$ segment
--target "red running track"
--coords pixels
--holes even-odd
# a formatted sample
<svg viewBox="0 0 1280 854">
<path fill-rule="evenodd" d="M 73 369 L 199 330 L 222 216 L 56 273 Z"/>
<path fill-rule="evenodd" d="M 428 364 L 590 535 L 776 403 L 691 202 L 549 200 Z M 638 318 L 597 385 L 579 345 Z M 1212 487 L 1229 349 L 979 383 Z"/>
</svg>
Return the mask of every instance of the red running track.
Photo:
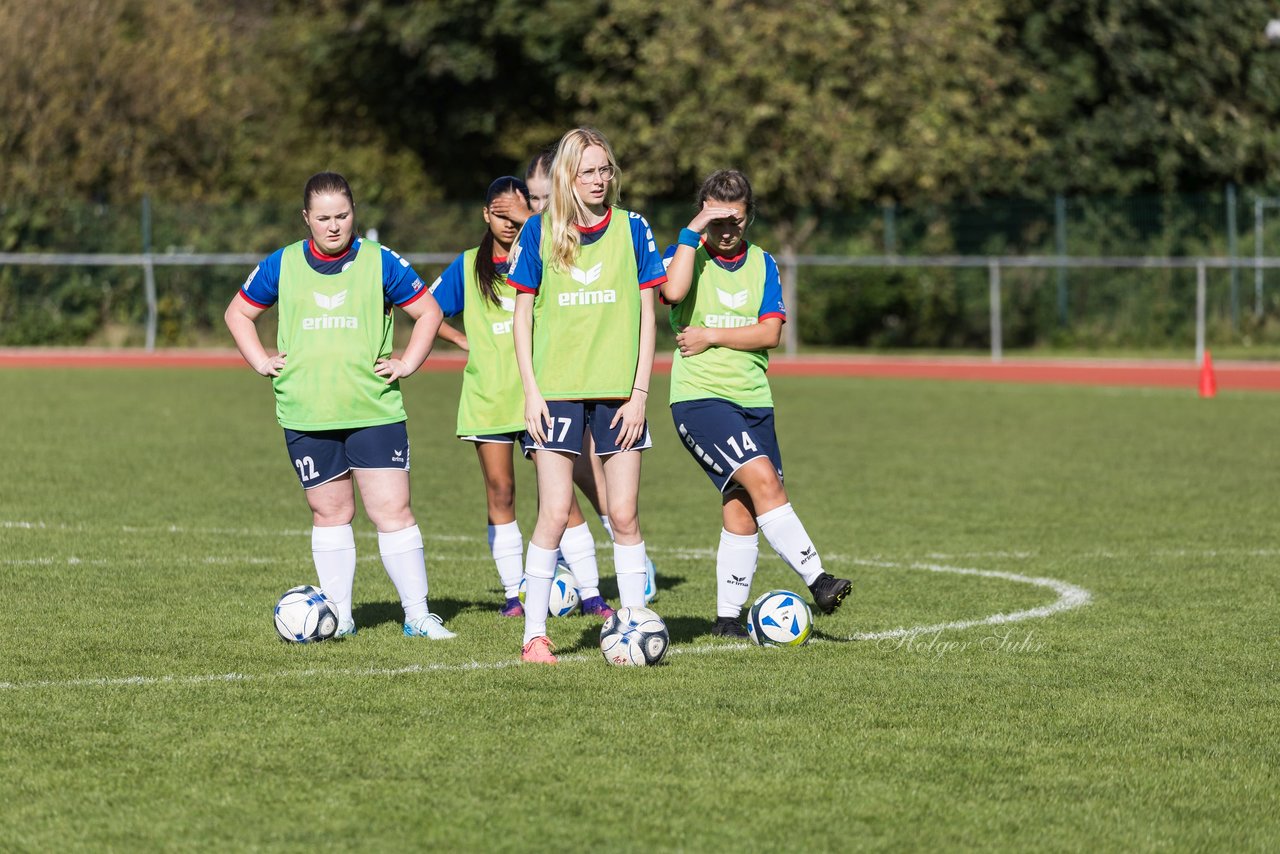
<svg viewBox="0 0 1280 854">
<path fill-rule="evenodd" d="M 980 357 L 842 356 L 800 357 L 773 356 L 769 371 L 775 375 L 905 378 L 995 382 L 1077 384 L 1113 386 L 1177 387 L 1197 391 L 1201 372 L 1191 361 L 1010 359 L 997 363 Z M 234 350 L 162 350 L 150 353 L 140 351 L 74 348 L 0 348 L 0 369 L 53 367 L 82 368 L 155 367 L 215 368 L 246 367 Z M 1218 391 L 1280 391 L 1280 363 L 1248 362 L 1218 362 L 1214 370 Z M 458 353 L 433 354 L 424 368 L 429 371 L 458 371 L 465 365 L 465 357 Z M 658 356 L 655 370 L 669 372 L 670 356 Z"/>
</svg>

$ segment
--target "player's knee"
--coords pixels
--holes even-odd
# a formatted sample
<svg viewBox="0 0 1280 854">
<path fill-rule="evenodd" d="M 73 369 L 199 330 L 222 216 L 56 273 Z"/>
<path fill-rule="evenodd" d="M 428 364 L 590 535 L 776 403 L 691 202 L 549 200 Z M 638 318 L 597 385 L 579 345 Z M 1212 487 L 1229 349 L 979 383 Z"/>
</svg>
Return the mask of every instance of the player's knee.
<svg viewBox="0 0 1280 854">
<path fill-rule="evenodd" d="M 491 511 L 510 511 L 514 508 L 515 492 L 515 483 L 509 480 L 495 481 L 490 480 L 486 484 L 488 505 Z"/>
<path fill-rule="evenodd" d="M 634 508 L 614 508 L 610 516 L 610 524 L 615 541 L 626 540 L 631 540 L 639 535 L 638 516 Z"/>
</svg>

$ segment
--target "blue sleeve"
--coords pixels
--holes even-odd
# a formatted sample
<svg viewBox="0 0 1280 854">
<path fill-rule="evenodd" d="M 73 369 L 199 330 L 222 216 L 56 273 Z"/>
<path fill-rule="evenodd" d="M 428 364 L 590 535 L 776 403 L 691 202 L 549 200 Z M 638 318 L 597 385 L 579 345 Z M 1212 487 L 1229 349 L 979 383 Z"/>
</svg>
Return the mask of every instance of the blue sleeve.
<svg viewBox="0 0 1280 854">
<path fill-rule="evenodd" d="M 465 283 L 464 254 L 460 254 L 435 281 L 430 287 L 430 292 L 440 306 L 445 317 L 454 317 L 463 312 L 465 304 Z"/>
<path fill-rule="evenodd" d="M 769 253 L 765 251 L 764 255 L 765 265 L 765 277 L 763 293 L 758 319 L 763 319 L 769 316 L 777 316 L 786 321 L 786 310 L 784 302 L 778 267 L 775 260 Z"/>
<path fill-rule="evenodd" d="M 518 237 L 516 245 L 513 249 L 511 263 L 511 270 L 507 281 L 518 290 L 535 293 L 541 285 L 543 265 L 540 254 L 541 244 L 541 217 L 538 213 L 527 220 Z"/>
<path fill-rule="evenodd" d="M 638 277 L 641 289 L 656 287 L 666 281 L 666 270 L 662 257 L 658 252 L 650 225 L 640 213 L 630 212 L 629 219 L 637 263 Z"/>
<path fill-rule="evenodd" d="M 394 251 L 384 246 L 382 252 L 383 287 L 387 301 L 397 306 L 403 306 L 419 297 L 423 291 L 424 283 L 422 279 L 407 261 Z"/>
<path fill-rule="evenodd" d="M 261 308 L 267 308 L 278 302 L 280 269 L 284 248 L 273 253 L 257 265 L 241 287 L 240 292 L 250 303 Z"/>
</svg>

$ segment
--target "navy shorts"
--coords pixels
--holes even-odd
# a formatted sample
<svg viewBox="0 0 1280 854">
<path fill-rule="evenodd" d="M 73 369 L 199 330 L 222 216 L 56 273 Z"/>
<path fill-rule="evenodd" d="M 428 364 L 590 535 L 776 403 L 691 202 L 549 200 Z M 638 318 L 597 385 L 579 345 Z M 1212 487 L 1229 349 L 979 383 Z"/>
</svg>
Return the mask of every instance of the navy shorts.
<svg viewBox="0 0 1280 854">
<path fill-rule="evenodd" d="M 295 470 L 304 489 L 312 488 L 328 482 L 353 469 L 388 469 L 409 471 L 410 455 L 406 423 L 402 422 L 358 428 L 318 431 L 300 431 L 285 429 L 286 444 Z"/>
<path fill-rule="evenodd" d="M 466 436 L 458 436 L 461 440 L 478 444 L 494 443 L 495 444 L 514 444 L 522 436 L 522 430 L 509 433 L 468 435 Z"/>
<path fill-rule="evenodd" d="M 774 410 L 770 407 L 745 408 L 726 400 L 713 398 L 680 402 L 671 405 L 674 424 L 682 443 L 721 492 L 726 493 L 740 487 L 732 478 L 737 469 L 749 461 L 761 457 L 768 457 L 781 480 L 783 474 L 782 463 L 774 426 Z"/>
<path fill-rule="evenodd" d="M 521 434 L 522 447 L 526 458 L 536 450 L 551 450 L 580 455 L 583 449 L 585 432 L 590 429 L 594 442 L 595 456 L 608 456 L 623 450 L 617 445 L 622 429 L 621 425 L 611 428 L 610 424 L 625 400 L 594 400 L 578 401 L 554 400 L 547 403 L 552 425 L 546 431 L 549 439 L 545 445 L 535 445 L 527 432 Z M 638 451 L 652 446 L 647 419 L 642 436 L 629 450 Z"/>
</svg>

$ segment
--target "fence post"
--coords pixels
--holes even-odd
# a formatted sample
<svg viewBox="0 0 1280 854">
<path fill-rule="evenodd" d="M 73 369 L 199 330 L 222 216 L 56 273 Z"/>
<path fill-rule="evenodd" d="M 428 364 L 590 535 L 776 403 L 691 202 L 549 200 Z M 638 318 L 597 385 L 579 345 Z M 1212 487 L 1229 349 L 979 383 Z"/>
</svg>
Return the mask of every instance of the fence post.
<svg viewBox="0 0 1280 854">
<path fill-rule="evenodd" d="M 783 329 L 784 352 L 789 356 L 796 355 L 798 342 L 797 311 L 797 261 L 793 250 L 787 245 L 783 250 L 780 263 L 780 275 L 783 293 L 783 300 L 788 314 Z"/>
<path fill-rule="evenodd" d="M 1263 312 L 1263 269 L 1260 262 L 1264 256 L 1263 243 L 1263 228 L 1264 202 L 1261 197 L 1256 197 L 1254 210 L 1255 218 L 1255 261 L 1254 275 L 1255 287 L 1255 319 L 1261 320 Z"/>
<path fill-rule="evenodd" d="M 147 303 L 147 316 L 145 350 L 153 353 L 155 347 L 158 319 L 158 312 L 154 265 L 152 258 L 152 224 L 150 195 L 146 194 L 142 199 L 142 246 L 144 257 L 143 267 L 145 296 Z"/>
<path fill-rule="evenodd" d="M 1065 197 L 1060 193 L 1055 196 L 1055 242 L 1056 252 L 1059 258 L 1065 257 L 1067 253 L 1066 212 Z M 1068 296 L 1067 271 L 1065 267 L 1059 265 L 1057 269 L 1057 306 L 1059 325 L 1065 327 L 1068 322 Z"/>
<path fill-rule="evenodd" d="M 1203 259 L 1198 259 L 1196 265 L 1196 352 L 1195 357 L 1197 366 L 1202 366 L 1204 362 L 1206 323 L 1206 267 Z"/>
<path fill-rule="evenodd" d="M 991 357 L 993 362 L 1002 362 L 1002 318 L 1001 295 L 1001 273 L 998 259 L 990 259 L 988 263 L 989 273 L 990 328 L 991 346 Z"/>
<path fill-rule="evenodd" d="M 1238 253 L 1237 236 L 1236 203 L 1236 189 L 1234 184 L 1229 182 L 1226 187 L 1226 202 L 1228 249 L 1228 254 L 1234 263 Z M 1239 269 L 1233 262 L 1230 271 L 1230 302 L 1233 333 L 1239 331 L 1240 319 Z"/>
</svg>

